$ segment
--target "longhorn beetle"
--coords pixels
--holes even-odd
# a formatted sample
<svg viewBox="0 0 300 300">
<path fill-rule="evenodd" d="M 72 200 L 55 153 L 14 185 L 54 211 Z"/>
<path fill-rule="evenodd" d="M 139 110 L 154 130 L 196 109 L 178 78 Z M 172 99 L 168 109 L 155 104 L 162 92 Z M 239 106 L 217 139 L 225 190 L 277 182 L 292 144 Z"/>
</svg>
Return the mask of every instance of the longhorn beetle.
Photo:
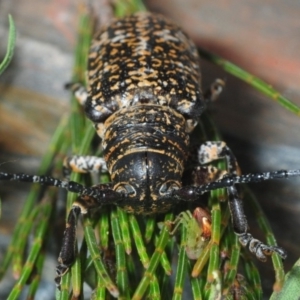
<svg viewBox="0 0 300 300">
<path fill-rule="evenodd" d="M 235 156 L 224 142 L 206 142 L 197 149 L 198 164 L 193 171 L 195 181 L 189 185 L 183 185 L 182 179 L 190 154 L 190 136 L 207 104 L 219 95 L 224 83 L 219 80 L 215 81 L 208 92 L 203 94 L 201 88 L 201 75 L 197 50 L 193 43 L 181 29 L 160 15 L 142 12 L 116 20 L 96 34 L 91 44 L 88 62 L 88 86 L 87 90 L 78 83 L 68 85 L 84 108 L 87 116 L 95 124 L 95 128 L 102 141 L 104 158 L 89 156 L 74 156 L 66 159 L 64 165 L 66 171 L 88 172 L 106 170 L 110 173 L 111 184 L 101 184 L 89 187 L 67 180 L 61 180 L 47 176 L 0 173 L 0 180 L 10 180 L 39 183 L 48 186 L 54 186 L 78 194 L 78 200 L 74 202 L 69 213 L 58 262 L 56 281 L 59 287 L 61 277 L 66 273 L 75 260 L 76 226 L 79 215 L 107 204 L 113 204 L 123 208 L 126 212 L 147 215 L 167 212 L 180 201 L 196 202 L 204 193 L 220 188 L 227 188 L 228 200 L 233 228 L 241 244 L 246 247 L 261 261 L 265 261 L 267 256 L 275 252 L 285 259 L 287 253 L 280 247 L 267 245 L 253 237 L 247 230 L 247 222 L 241 199 L 237 190 L 236 184 L 299 176 L 300 170 L 286 170 L 271 172 L 241 175 Z M 207 164 L 224 157 L 227 163 L 227 171 L 222 171 Z"/>
</svg>

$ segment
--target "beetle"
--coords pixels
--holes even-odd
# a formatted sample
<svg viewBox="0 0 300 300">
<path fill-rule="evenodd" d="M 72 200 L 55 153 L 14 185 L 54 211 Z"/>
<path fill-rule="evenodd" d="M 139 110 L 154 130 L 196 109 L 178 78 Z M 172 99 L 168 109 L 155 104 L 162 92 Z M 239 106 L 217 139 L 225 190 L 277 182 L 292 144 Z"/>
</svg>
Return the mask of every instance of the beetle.
<svg viewBox="0 0 300 300">
<path fill-rule="evenodd" d="M 223 82 L 219 80 L 215 81 L 207 93 L 202 93 L 199 59 L 196 46 L 180 28 L 162 16 L 143 12 L 115 20 L 96 34 L 91 45 L 88 63 L 88 89 L 77 83 L 68 85 L 84 108 L 87 116 L 95 124 L 95 128 L 102 141 L 104 158 L 91 156 L 75 156 L 67 158 L 64 163 L 65 175 L 71 171 L 84 172 L 107 170 L 111 179 L 111 184 L 101 184 L 89 187 L 67 180 L 61 180 L 48 176 L 0 173 L 0 180 L 11 180 L 40 183 L 44 185 L 59 187 L 79 195 L 78 200 L 74 202 L 68 216 L 60 253 L 58 261 L 56 281 L 59 287 L 61 277 L 66 273 L 75 260 L 76 226 L 79 215 L 108 204 L 115 204 L 130 213 L 147 215 L 167 212 L 178 203 L 182 201 L 196 202 L 204 193 L 223 187 L 227 188 L 229 205 L 233 228 L 242 245 L 248 248 L 258 259 L 265 261 L 267 256 L 275 252 L 285 259 L 286 251 L 278 246 L 269 246 L 254 238 L 247 230 L 247 222 L 241 198 L 236 188 L 236 184 L 299 176 L 300 170 L 287 170 L 253 174 L 241 175 L 236 158 L 224 141 L 214 142 L 208 141 L 199 146 L 197 153 L 198 166 L 193 169 L 194 181 L 188 185 L 183 184 L 182 179 L 190 154 L 190 137 L 208 103 L 218 96 L 223 87 Z M 208 164 L 223 157 L 227 163 L 227 171 L 222 171 Z"/>
</svg>

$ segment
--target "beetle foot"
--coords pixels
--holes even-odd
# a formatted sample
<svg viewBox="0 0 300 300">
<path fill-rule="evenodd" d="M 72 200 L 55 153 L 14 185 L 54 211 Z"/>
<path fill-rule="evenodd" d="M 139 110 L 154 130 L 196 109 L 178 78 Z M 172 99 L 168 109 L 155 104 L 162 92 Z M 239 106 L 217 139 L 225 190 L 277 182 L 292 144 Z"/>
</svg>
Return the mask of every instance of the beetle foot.
<svg viewBox="0 0 300 300">
<path fill-rule="evenodd" d="M 275 251 L 282 259 L 286 259 L 287 255 L 286 251 L 282 248 L 277 246 L 270 246 L 263 243 L 257 239 L 253 238 L 252 234 L 247 233 L 243 233 L 241 234 L 237 234 L 239 238 L 240 243 L 245 247 L 248 245 L 249 250 L 260 260 L 264 262 L 267 260 L 267 256 L 268 256 L 272 255 Z"/>
<path fill-rule="evenodd" d="M 64 276 L 68 270 L 69 268 L 66 266 L 62 264 L 58 264 L 60 265 L 57 265 L 56 270 L 56 276 L 54 280 L 56 284 L 58 290 L 61 290 L 61 280 L 62 276 Z"/>
</svg>

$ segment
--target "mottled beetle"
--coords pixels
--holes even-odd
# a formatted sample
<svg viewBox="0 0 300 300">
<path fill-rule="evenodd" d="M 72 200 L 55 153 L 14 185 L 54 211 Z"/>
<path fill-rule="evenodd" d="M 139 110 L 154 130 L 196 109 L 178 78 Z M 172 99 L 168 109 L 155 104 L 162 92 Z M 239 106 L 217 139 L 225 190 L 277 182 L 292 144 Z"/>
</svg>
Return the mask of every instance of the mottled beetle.
<svg viewBox="0 0 300 300">
<path fill-rule="evenodd" d="M 261 181 L 300 175 L 300 170 L 241 175 L 236 159 L 224 142 L 206 142 L 198 148 L 198 165 L 193 172 L 195 180 L 192 185 L 182 185 L 182 178 L 189 155 L 190 136 L 207 104 L 211 99 L 216 97 L 222 87 L 222 82 L 216 81 L 204 98 L 201 89 L 201 75 L 197 50 L 192 41 L 175 25 L 161 16 L 148 13 L 138 13 L 131 16 L 116 20 L 96 34 L 91 46 L 88 63 L 88 91 L 78 84 L 71 84 L 70 87 L 84 107 L 86 114 L 94 123 L 98 134 L 102 140 L 104 158 L 75 156 L 65 160 L 65 169 L 81 172 L 108 170 L 111 178 L 111 184 L 86 187 L 71 181 L 63 181 L 47 176 L 40 176 L 0 173 L 0 179 L 32 182 L 59 187 L 78 194 L 79 198 L 73 205 L 69 213 L 57 269 L 57 284 L 75 260 L 76 227 L 78 216 L 105 204 L 116 204 L 128 212 L 139 214 L 153 214 L 166 212 L 180 201 L 196 201 L 203 193 L 226 186 L 228 193 L 228 203 L 234 230 L 243 246 L 248 246 L 250 251 L 260 260 L 265 261 L 267 256 L 276 251 L 284 260 L 286 253 L 281 247 L 269 246 L 254 238 L 247 231 L 247 223 L 241 199 L 234 184 Z M 224 157 L 227 162 L 227 171 L 221 171 L 214 167 L 203 165 Z"/>
</svg>

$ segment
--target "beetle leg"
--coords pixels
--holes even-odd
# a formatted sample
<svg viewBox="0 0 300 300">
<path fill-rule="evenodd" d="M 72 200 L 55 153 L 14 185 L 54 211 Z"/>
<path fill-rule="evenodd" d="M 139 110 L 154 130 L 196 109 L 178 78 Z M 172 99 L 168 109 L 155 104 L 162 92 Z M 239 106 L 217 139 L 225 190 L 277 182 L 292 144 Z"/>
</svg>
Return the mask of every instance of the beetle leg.
<svg viewBox="0 0 300 300">
<path fill-rule="evenodd" d="M 274 252 L 277 252 L 282 258 L 286 258 L 286 253 L 282 248 L 274 246 L 269 246 L 254 238 L 251 234 L 247 232 L 248 225 L 247 224 L 247 220 L 245 215 L 242 201 L 234 184 L 227 188 L 229 198 L 228 201 L 234 231 L 238 237 L 240 242 L 244 247 L 248 245 L 249 249 L 256 257 L 262 261 L 266 261 L 266 255 L 270 255 Z M 218 173 L 215 168 L 207 169 L 206 180 L 216 181 L 217 180 L 223 178 L 226 173 L 236 175 L 240 175 L 240 170 L 236 159 L 232 152 L 225 142 L 207 142 L 200 146 L 198 153 L 198 159 L 200 164 L 209 163 L 215 160 L 222 158 L 226 159 L 228 172 L 222 172 Z M 201 171 L 206 170 L 201 166 L 198 170 L 198 178 Z M 218 178 L 215 176 L 221 176 Z"/>
<path fill-rule="evenodd" d="M 99 206 L 93 198 L 86 196 L 84 196 L 73 203 L 72 207 L 68 215 L 66 226 L 64 233 L 61 250 L 58 259 L 58 264 L 56 268 L 56 276 L 55 281 L 59 289 L 60 287 L 61 277 L 67 272 L 69 268 L 74 262 L 76 258 L 76 230 L 77 226 L 78 218 L 80 214 L 86 214 L 89 210 L 91 208 Z"/>
<path fill-rule="evenodd" d="M 69 83 L 65 85 L 66 88 L 71 90 L 78 102 L 83 106 L 84 106 L 88 97 L 88 93 L 86 89 L 82 84 L 78 83 Z"/>
<path fill-rule="evenodd" d="M 251 234 L 247 232 L 247 221 L 246 217 L 244 213 L 243 204 L 241 199 L 239 196 L 235 186 L 230 186 L 232 187 L 227 188 L 229 197 L 228 202 L 229 207 L 232 219 L 233 228 L 236 235 L 237 235 L 240 242 L 244 247 L 248 247 L 251 252 L 261 261 L 266 261 L 267 257 L 275 252 L 280 255 L 284 260 L 287 255 L 284 249 L 276 246 L 269 246 L 254 238 Z"/>
<path fill-rule="evenodd" d="M 225 81 L 221 79 L 216 79 L 204 93 L 204 97 L 207 102 L 211 102 L 216 100 L 219 96 L 223 90 L 223 89 L 225 86 Z"/>
<path fill-rule="evenodd" d="M 74 203 L 69 213 L 65 231 L 64 230 L 64 235 L 61 249 L 58 260 L 59 263 L 56 268 L 56 276 L 55 281 L 58 288 L 60 289 L 61 278 L 68 270 L 70 266 L 74 263 L 76 255 L 75 250 L 76 252 L 76 229 L 78 217 L 82 213 L 81 207 L 76 205 Z"/>
<path fill-rule="evenodd" d="M 65 177 L 69 176 L 71 171 L 79 173 L 90 173 L 94 172 L 96 173 L 103 172 L 103 173 L 107 172 L 106 162 L 105 161 L 102 157 L 92 156 L 79 156 L 75 155 L 70 157 L 66 157 L 64 160 L 63 167 L 63 173 Z"/>
<path fill-rule="evenodd" d="M 61 277 L 67 272 L 70 267 L 74 262 L 76 258 L 76 230 L 78 218 L 80 214 L 83 215 L 94 209 L 99 209 L 103 205 L 112 204 L 116 204 L 120 201 L 124 201 L 124 197 L 118 193 L 113 191 L 111 184 L 102 184 L 91 187 L 89 190 L 83 190 L 80 197 L 73 203 L 67 219 L 66 226 L 64 233 L 61 250 L 58 259 L 58 264 L 56 268 L 56 276 L 55 281 L 59 289 L 60 287 Z M 92 190 L 96 194 L 91 194 Z"/>
<path fill-rule="evenodd" d="M 222 141 L 218 142 L 210 142 L 210 141 L 201 145 L 198 151 L 198 160 L 201 165 L 206 164 L 219 159 L 224 158 L 226 159 L 228 173 L 235 175 L 240 175 L 241 172 L 236 159 L 231 150 L 226 144 L 226 143 Z"/>
<path fill-rule="evenodd" d="M 202 185 L 208 183 L 215 181 L 221 178 L 228 173 L 226 170 L 222 170 L 216 167 L 212 166 L 199 166 L 192 170 L 191 175 L 192 184 L 196 186 Z"/>
</svg>

